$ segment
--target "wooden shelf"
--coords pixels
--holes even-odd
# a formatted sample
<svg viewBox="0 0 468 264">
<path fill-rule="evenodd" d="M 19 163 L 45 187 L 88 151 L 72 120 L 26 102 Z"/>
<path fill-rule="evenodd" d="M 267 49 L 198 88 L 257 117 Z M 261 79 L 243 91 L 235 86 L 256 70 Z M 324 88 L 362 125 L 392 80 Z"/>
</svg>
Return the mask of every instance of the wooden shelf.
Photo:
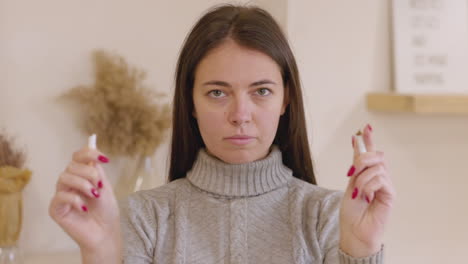
<svg viewBox="0 0 468 264">
<path fill-rule="evenodd" d="M 422 94 L 409 94 L 387 93 L 369 93 L 366 98 L 367 104 L 367 108 L 370 110 L 390 112 L 401 112 L 425 114 L 432 114 L 436 113 L 447 114 L 468 114 L 468 95 L 444 95 Z"/>
</svg>

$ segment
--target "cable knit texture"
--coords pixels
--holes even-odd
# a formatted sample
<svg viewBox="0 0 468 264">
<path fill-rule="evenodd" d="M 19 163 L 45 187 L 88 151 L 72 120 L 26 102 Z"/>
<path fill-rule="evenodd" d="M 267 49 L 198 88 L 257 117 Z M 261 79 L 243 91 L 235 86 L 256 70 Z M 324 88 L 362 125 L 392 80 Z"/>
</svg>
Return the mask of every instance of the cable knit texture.
<svg viewBox="0 0 468 264">
<path fill-rule="evenodd" d="M 305 182 L 292 176 L 292 171 L 282 164 L 282 154 L 274 145 L 269 155 L 263 160 L 237 165 L 227 164 L 201 150 L 192 168 L 188 173 L 186 178 L 179 179 L 155 189 L 137 192 L 121 202 L 121 221 L 124 244 L 123 263 L 134 264 L 152 263 L 207 264 L 215 263 L 238 264 L 278 263 L 371 264 L 383 264 L 383 249 L 376 254 L 365 258 L 354 258 L 339 250 L 339 210 L 342 192 L 328 190 Z"/>
</svg>

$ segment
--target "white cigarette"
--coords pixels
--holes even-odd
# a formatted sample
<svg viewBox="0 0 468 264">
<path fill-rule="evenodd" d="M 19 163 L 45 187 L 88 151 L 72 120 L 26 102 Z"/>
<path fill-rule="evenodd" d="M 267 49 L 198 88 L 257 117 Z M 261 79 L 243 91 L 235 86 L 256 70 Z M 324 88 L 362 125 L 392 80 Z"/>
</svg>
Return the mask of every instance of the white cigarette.
<svg viewBox="0 0 468 264">
<path fill-rule="evenodd" d="M 96 145 L 96 141 L 97 137 L 96 134 L 92 134 L 88 139 L 88 147 L 92 149 L 96 149 L 97 148 Z"/>
<path fill-rule="evenodd" d="M 367 152 L 367 151 L 362 135 L 363 135 L 361 131 L 358 131 L 356 134 L 356 141 L 359 151 L 359 153 L 363 153 Z"/>
</svg>

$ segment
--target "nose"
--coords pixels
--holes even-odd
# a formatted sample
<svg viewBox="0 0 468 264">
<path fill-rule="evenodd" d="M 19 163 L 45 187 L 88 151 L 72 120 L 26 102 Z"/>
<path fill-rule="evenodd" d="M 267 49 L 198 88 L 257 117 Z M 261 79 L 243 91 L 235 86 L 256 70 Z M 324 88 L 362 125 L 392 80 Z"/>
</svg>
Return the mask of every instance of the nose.
<svg viewBox="0 0 468 264">
<path fill-rule="evenodd" d="M 236 97 L 231 103 L 229 108 L 228 119 L 231 124 L 235 126 L 241 126 L 247 124 L 251 122 L 252 114 L 252 106 L 248 99 L 246 98 L 240 97 Z"/>
</svg>

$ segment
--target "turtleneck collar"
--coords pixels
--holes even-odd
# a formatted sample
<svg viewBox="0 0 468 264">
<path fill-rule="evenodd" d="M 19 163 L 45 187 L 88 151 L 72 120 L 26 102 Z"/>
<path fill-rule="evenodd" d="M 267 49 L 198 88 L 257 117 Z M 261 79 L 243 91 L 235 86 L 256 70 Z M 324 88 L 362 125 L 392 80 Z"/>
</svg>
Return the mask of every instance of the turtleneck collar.
<svg viewBox="0 0 468 264">
<path fill-rule="evenodd" d="M 273 145 L 271 151 L 264 159 L 248 163 L 240 164 L 228 164 L 208 154 L 204 148 L 200 150 L 192 168 L 187 174 L 187 179 L 193 184 L 199 188 L 207 192 L 223 196 L 232 197 L 243 197 L 260 195 L 276 189 L 284 185 L 292 176 L 292 171 L 283 164 L 281 152 L 277 146 Z"/>
</svg>

